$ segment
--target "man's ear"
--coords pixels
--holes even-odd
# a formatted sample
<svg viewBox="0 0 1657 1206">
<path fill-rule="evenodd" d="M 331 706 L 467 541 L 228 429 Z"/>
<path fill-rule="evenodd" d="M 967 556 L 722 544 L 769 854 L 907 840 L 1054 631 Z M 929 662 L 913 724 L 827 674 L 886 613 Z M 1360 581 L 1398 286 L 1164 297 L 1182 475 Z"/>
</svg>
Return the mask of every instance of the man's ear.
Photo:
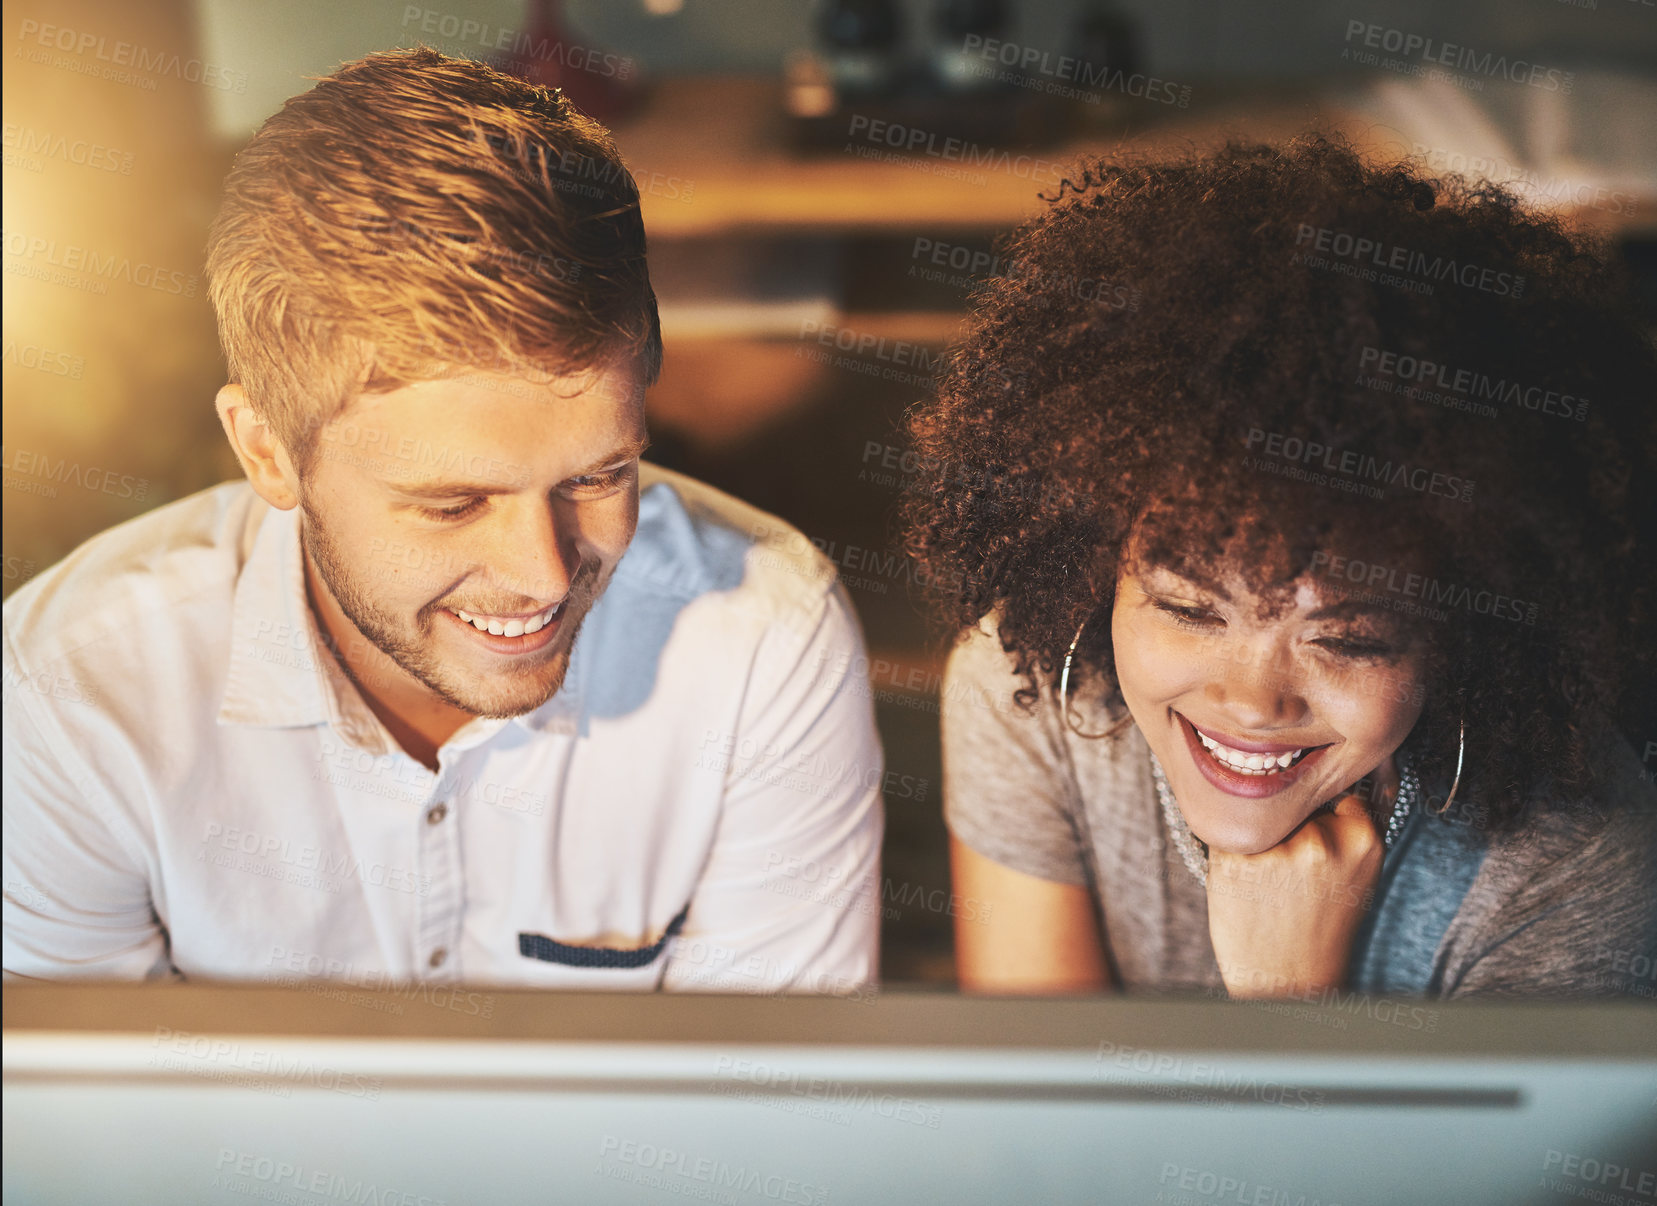
<svg viewBox="0 0 1657 1206">
<path fill-rule="evenodd" d="M 289 510 L 299 503 L 299 479 L 287 451 L 264 419 L 251 406 L 240 384 L 226 384 L 216 395 L 216 409 L 227 437 L 255 492 L 270 505 L 280 510 Z"/>
</svg>

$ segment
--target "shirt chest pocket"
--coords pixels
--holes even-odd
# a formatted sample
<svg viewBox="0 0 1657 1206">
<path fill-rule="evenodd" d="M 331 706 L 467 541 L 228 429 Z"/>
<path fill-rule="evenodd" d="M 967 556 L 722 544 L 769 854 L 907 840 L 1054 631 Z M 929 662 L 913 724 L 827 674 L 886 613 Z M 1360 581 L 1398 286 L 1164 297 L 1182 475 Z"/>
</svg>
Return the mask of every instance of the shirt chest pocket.
<svg viewBox="0 0 1657 1206">
<path fill-rule="evenodd" d="M 687 902 L 655 941 L 634 945 L 605 945 L 567 942 L 546 933 L 521 930 L 516 936 L 522 972 L 532 980 L 559 973 L 574 973 L 572 985 L 615 988 L 638 987 L 641 979 L 652 985 L 659 981 L 665 963 L 663 956 L 668 944 L 682 929 L 690 907 Z"/>
</svg>

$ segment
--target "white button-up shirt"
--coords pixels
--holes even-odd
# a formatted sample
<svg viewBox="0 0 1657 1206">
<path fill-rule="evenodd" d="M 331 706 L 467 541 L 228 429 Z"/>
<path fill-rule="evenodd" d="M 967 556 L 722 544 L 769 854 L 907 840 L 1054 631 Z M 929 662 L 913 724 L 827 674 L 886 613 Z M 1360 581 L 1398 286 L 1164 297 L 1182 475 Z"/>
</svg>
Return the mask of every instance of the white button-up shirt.
<svg viewBox="0 0 1657 1206">
<path fill-rule="evenodd" d="M 530 715 L 469 721 L 440 749 L 435 773 L 401 750 L 324 647 L 306 599 L 297 512 L 271 510 L 243 482 L 216 487 L 104 532 L 5 603 L 4 966 L 8 977 L 210 977 L 277 981 L 321 976 L 371 986 L 437 981 L 557 988 L 858 992 L 877 975 L 882 763 L 855 616 L 830 564 L 794 529 L 703 484 L 644 465 L 638 534 L 580 631 L 561 691 Z"/>
</svg>

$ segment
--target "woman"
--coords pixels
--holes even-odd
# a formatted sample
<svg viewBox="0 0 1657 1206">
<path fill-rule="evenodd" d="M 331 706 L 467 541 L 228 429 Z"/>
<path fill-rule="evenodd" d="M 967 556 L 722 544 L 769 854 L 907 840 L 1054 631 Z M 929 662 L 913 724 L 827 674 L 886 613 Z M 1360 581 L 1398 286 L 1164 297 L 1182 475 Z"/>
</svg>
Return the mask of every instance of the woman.
<svg viewBox="0 0 1657 1206">
<path fill-rule="evenodd" d="M 1325 1000 L 1333 990 L 1456 996 L 1476 992 L 1652 995 L 1657 941 L 1657 806 L 1635 749 L 1650 749 L 1657 506 L 1653 416 L 1657 366 L 1608 257 L 1492 187 L 1426 179 L 1405 165 L 1367 166 L 1344 144 L 1313 138 L 1157 163 L 1096 162 L 1068 181 L 1009 247 L 1013 269 L 987 286 L 939 395 L 909 419 L 925 469 L 908 509 L 909 543 L 957 640 L 945 676 L 944 789 L 957 891 L 980 905 L 956 925 L 959 977 L 966 988 L 1054 993 L 1117 986 Z"/>
</svg>

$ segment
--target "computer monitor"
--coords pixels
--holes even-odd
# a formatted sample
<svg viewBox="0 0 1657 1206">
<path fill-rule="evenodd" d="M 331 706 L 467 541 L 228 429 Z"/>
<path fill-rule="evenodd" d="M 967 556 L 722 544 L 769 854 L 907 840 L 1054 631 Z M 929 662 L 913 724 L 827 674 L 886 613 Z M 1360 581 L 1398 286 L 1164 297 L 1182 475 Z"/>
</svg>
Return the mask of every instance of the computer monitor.
<svg viewBox="0 0 1657 1206">
<path fill-rule="evenodd" d="M 10 985 L 4 991 L 5 1203 L 369 1203 L 402 1206 L 691 1202 L 820 1206 L 1083 1202 L 1215 1206 L 1320 1206 L 1652 1202 L 1657 1192 L 1657 1014 L 1644 1004 L 1457 1004 L 1355 997 L 1320 1006 L 1133 997 L 1021 1000 L 896 993 L 849 998 L 549 994 L 425 985 L 381 993 L 321 982 L 287 989 L 212 986 Z"/>
</svg>

